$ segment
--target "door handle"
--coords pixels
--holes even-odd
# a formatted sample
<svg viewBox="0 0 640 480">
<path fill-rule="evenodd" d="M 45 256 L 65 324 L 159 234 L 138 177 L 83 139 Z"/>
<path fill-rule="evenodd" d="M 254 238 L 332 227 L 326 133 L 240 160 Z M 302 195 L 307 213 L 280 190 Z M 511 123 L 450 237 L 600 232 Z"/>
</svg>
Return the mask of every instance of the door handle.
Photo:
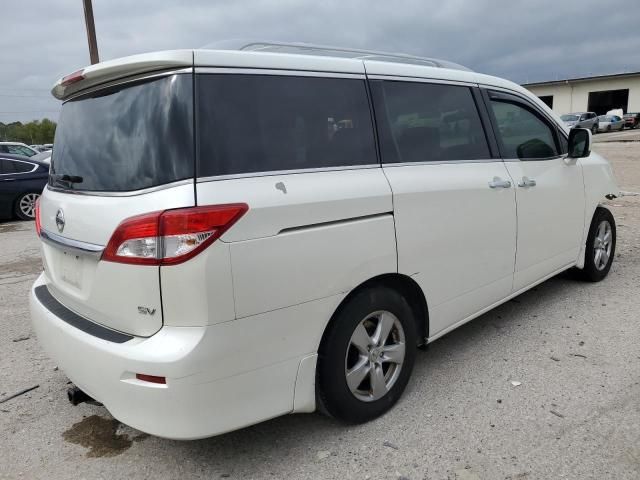
<svg viewBox="0 0 640 480">
<path fill-rule="evenodd" d="M 524 176 L 521 181 L 518 184 L 519 187 L 533 187 L 537 185 L 536 181 L 525 176 Z"/>
<path fill-rule="evenodd" d="M 504 180 L 499 177 L 495 176 L 492 181 L 488 182 L 489 187 L 493 189 L 498 188 L 510 188 L 512 183 L 508 180 Z"/>
</svg>

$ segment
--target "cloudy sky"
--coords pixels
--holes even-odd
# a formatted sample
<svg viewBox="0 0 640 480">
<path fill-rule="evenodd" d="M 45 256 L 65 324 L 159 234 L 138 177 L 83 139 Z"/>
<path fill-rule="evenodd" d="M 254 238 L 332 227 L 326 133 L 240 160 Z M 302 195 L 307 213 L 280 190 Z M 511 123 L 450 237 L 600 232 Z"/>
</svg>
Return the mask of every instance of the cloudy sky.
<svg viewBox="0 0 640 480">
<path fill-rule="evenodd" d="M 520 83 L 628 71 L 640 71 L 640 9 L 635 0 L 612 2 L 597 0 L 319 0 L 312 1 L 274 0 L 194 0 L 190 1 L 148 0 L 93 0 L 99 51 L 101 60 L 154 50 L 197 47 L 220 40 L 238 38 L 305 42 L 390 51 L 437 57 L 461 63 L 474 70 L 504 77 Z M 60 106 L 48 93 L 56 79 L 89 63 L 81 0 L 2 0 L 3 25 L 0 31 L 0 122 L 48 117 L 55 119 Z"/>
</svg>

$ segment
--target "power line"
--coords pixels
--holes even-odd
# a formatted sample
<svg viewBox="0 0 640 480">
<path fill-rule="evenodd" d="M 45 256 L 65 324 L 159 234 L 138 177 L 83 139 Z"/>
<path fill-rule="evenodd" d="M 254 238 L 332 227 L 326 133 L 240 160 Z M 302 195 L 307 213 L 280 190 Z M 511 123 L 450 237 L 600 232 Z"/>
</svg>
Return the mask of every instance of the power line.
<svg viewBox="0 0 640 480">
<path fill-rule="evenodd" d="M 41 113 L 59 113 L 60 110 L 35 110 L 31 111 L 8 111 L 0 112 L 0 114 L 20 114 Z"/>
<path fill-rule="evenodd" d="M 0 97 L 22 98 L 44 98 L 54 100 L 54 97 L 50 95 L 49 96 L 45 95 L 31 95 L 11 94 L 4 94 L 0 93 Z"/>
<path fill-rule="evenodd" d="M 0 86 L 0 90 L 17 91 L 36 91 L 41 92 L 46 91 L 50 91 L 50 89 L 46 88 L 22 88 L 4 87 Z"/>
</svg>

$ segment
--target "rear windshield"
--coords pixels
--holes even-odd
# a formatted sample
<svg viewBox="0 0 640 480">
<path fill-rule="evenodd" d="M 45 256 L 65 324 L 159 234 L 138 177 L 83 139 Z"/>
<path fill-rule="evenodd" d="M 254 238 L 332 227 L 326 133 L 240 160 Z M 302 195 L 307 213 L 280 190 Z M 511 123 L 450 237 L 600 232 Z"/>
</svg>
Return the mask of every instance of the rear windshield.
<svg viewBox="0 0 640 480">
<path fill-rule="evenodd" d="M 193 177 L 194 165 L 193 140 L 193 111 L 192 76 L 187 74 L 178 74 L 149 81 L 103 90 L 96 93 L 66 102 L 63 106 L 56 133 L 49 184 L 57 188 L 86 191 L 107 191 L 111 192 L 139 190 Z"/>
<path fill-rule="evenodd" d="M 572 115 L 568 114 L 566 115 L 562 115 L 561 118 L 564 121 L 578 121 L 579 117 L 576 115 Z"/>
</svg>

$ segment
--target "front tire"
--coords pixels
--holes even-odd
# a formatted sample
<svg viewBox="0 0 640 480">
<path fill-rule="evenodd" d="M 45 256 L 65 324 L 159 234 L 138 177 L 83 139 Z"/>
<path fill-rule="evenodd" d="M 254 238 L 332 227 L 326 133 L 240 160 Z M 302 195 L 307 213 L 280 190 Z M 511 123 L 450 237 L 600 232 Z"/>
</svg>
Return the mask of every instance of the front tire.
<svg viewBox="0 0 640 480">
<path fill-rule="evenodd" d="M 585 258 L 585 264 L 583 269 L 579 271 L 579 275 L 584 281 L 597 282 L 603 280 L 608 274 L 615 254 L 616 240 L 616 227 L 614 218 L 610 211 L 602 207 L 598 207 L 595 212 L 591 223 L 586 243 Z"/>
<path fill-rule="evenodd" d="M 387 412 L 400 398 L 409 380 L 416 354 L 416 323 L 413 312 L 405 298 L 394 290 L 380 286 L 365 289 L 357 293 L 337 312 L 327 330 L 319 353 L 317 375 L 318 397 L 322 411 L 342 421 L 349 423 L 362 423 L 373 419 Z"/>
<path fill-rule="evenodd" d="M 32 192 L 28 192 L 20 195 L 15 201 L 14 212 L 16 216 L 22 220 L 35 220 L 35 204 L 40 195 L 40 194 Z"/>
</svg>

